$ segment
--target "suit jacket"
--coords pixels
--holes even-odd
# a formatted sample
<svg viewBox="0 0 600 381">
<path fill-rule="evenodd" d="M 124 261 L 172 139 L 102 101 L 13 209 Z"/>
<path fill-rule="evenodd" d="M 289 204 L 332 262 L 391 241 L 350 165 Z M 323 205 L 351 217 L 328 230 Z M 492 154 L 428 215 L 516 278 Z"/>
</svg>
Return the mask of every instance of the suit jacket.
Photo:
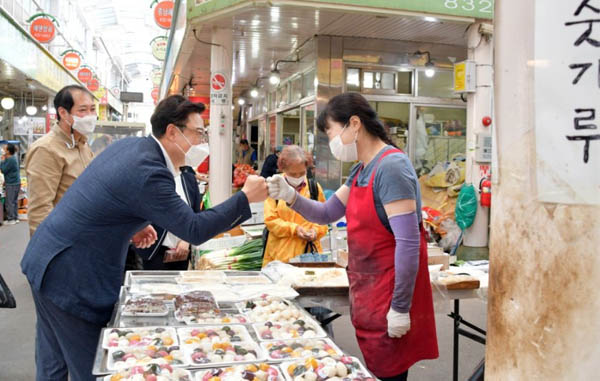
<svg viewBox="0 0 600 381">
<path fill-rule="evenodd" d="M 202 200 L 195 175 L 194 171 L 190 166 L 180 167 L 184 186 L 184 192 L 190 206 L 196 213 L 200 212 L 200 205 Z M 145 260 L 151 259 L 155 254 L 160 252 L 159 249 L 165 239 L 168 231 L 158 225 L 153 223 L 152 225 L 157 233 L 158 239 L 151 247 L 144 249 L 140 249 L 134 248 L 135 251 Z"/>
<path fill-rule="evenodd" d="M 227 231 L 251 217 L 251 211 L 245 194 L 240 192 L 212 209 L 197 214 L 177 195 L 173 175 L 168 169 L 159 144 L 152 137 L 123 139 L 112 144 L 97 157 L 67 191 L 61 200 L 46 219 L 40 225 L 28 245 L 20 266 L 32 287 L 65 311 L 90 322 L 106 324 L 110 318 L 113 307 L 117 300 L 122 281 L 128 244 L 134 234 L 152 222 L 194 245 L 198 245 L 220 233 Z"/>
</svg>

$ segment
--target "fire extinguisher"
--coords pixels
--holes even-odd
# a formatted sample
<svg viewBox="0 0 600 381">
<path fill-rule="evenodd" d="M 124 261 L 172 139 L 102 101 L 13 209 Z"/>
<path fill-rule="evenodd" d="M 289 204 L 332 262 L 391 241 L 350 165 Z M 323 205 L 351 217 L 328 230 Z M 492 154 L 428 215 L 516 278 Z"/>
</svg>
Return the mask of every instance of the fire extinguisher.
<svg viewBox="0 0 600 381">
<path fill-rule="evenodd" d="M 491 207 L 491 199 L 492 195 L 491 190 L 492 185 L 491 180 L 487 177 L 485 177 L 481 179 L 479 187 L 480 195 L 480 205 L 484 207 Z"/>
</svg>

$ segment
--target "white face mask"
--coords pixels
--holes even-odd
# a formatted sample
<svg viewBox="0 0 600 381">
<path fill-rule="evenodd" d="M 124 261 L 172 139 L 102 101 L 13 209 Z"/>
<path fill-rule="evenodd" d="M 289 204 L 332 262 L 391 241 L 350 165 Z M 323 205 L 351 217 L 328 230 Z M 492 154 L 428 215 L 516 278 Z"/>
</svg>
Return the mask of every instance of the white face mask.
<svg viewBox="0 0 600 381">
<path fill-rule="evenodd" d="M 304 182 L 304 176 L 297 178 L 286 175 L 285 177 L 287 182 L 292 186 L 292 187 L 297 188 Z"/>
<path fill-rule="evenodd" d="M 341 136 L 347 129 L 346 125 L 341 133 L 332 139 L 329 143 L 329 145 L 332 155 L 337 159 L 344 162 L 352 162 L 358 160 L 358 155 L 357 150 L 356 137 L 353 142 L 349 144 L 344 144 L 342 140 Z"/>
<path fill-rule="evenodd" d="M 179 149 L 184 153 L 185 157 L 185 164 L 195 169 L 209 156 L 209 147 L 208 143 L 205 143 L 196 145 L 192 145 L 182 131 L 178 129 L 188 144 L 192 147 L 186 152 L 178 145 L 176 144 Z"/>
<path fill-rule="evenodd" d="M 96 125 L 97 119 L 96 115 L 92 114 L 84 117 L 79 117 L 73 114 L 73 121 L 72 128 L 88 138 L 89 138 L 94 131 Z"/>
</svg>

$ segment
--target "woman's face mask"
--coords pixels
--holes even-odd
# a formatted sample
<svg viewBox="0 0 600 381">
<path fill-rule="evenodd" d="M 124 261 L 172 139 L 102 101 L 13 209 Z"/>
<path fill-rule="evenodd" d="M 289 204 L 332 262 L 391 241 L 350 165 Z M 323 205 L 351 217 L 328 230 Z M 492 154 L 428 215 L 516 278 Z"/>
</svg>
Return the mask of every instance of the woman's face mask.
<svg viewBox="0 0 600 381">
<path fill-rule="evenodd" d="M 344 144 L 342 139 L 342 135 L 348 130 L 348 123 L 343 128 L 342 132 L 336 136 L 329 142 L 329 146 L 332 154 L 336 159 L 345 162 L 350 162 L 357 161 L 358 157 L 356 141 L 356 135 L 353 142 L 348 144 Z"/>
<path fill-rule="evenodd" d="M 304 184 L 304 176 L 300 177 L 292 177 L 286 174 L 285 176 L 286 180 L 291 187 L 297 188 Z"/>
</svg>

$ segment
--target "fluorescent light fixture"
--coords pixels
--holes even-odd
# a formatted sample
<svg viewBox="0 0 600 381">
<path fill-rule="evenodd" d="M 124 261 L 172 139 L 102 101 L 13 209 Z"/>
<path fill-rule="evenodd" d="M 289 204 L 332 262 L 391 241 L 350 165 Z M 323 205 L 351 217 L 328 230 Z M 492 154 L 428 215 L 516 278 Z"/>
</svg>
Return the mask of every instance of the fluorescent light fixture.
<svg viewBox="0 0 600 381">
<path fill-rule="evenodd" d="M 246 103 L 245 99 L 240 97 L 239 99 L 238 97 L 238 105 L 242 106 Z"/>
<path fill-rule="evenodd" d="M 424 17 L 424 20 L 428 22 L 437 22 L 438 20 L 437 18 L 429 16 L 425 16 L 427 17 Z"/>
<path fill-rule="evenodd" d="M 45 105 L 43 105 L 42 108 L 43 111 L 47 111 L 48 109 L 49 108 Z"/>
<path fill-rule="evenodd" d="M 258 88 L 254 87 L 250 90 L 250 96 L 253 98 L 257 98 L 259 94 Z"/>
<path fill-rule="evenodd" d="M 1 106 L 6 110 L 10 110 L 14 107 L 15 103 L 13 98 L 9 97 L 4 97 L 0 102 Z"/>
<path fill-rule="evenodd" d="M 434 64 L 430 61 L 425 64 L 426 71 L 425 69 L 425 74 L 428 78 L 432 78 L 435 74 L 436 73 Z"/>
</svg>

